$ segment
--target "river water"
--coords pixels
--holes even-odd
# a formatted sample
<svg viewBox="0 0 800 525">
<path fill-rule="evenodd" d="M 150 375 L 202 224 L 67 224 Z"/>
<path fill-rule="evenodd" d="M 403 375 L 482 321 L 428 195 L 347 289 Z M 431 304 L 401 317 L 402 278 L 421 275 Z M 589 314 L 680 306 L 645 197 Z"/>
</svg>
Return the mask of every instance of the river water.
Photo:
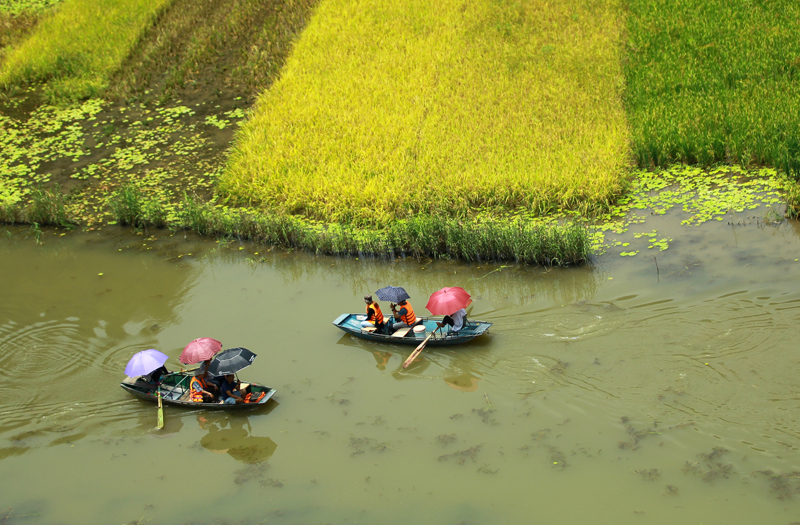
<svg viewBox="0 0 800 525">
<path fill-rule="evenodd" d="M 800 476 L 796 328 L 800 315 L 800 245 L 796 223 L 763 224 L 757 209 L 747 218 L 681 227 L 681 212 L 649 218 L 642 231 L 655 228 L 674 239 L 668 250 L 622 258 L 611 250 L 583 268 L 559 269 L 423 260 L 364 260 L 328 257 L 159 232 L 131 235 L 116 230 L 64 235 L 45 231 L 39 245 L 28 229 L 2 228 L 0 260 L 0 523 L 83 524 L 531 523 L 558 524 L 792 523 L 800 521 Z M 127 361 L 137 351 L 153 347 L 167 353 L 172 370 L 183 347 L 196 337 L 215 337 L 227 347 L 244 346 L 259 356 L 240 377 L 278 388 L 273 403 L 247 415 L 165 408 L 165 429 L 155 431 L 157 408 L 119 389 Z M 342 312 L 361 312 L 363 295 L 388 284 L 406 287 L 419 313 L 432 292 L 445 286 L 464 286 L 474 297 L 470 318 L 494 323 L 488 334 L 466 345 L 426 350 L 408 370 L 399 367 L 414 347 L 393 347 L 355 339 L 330 324 Z"/>
</svg>

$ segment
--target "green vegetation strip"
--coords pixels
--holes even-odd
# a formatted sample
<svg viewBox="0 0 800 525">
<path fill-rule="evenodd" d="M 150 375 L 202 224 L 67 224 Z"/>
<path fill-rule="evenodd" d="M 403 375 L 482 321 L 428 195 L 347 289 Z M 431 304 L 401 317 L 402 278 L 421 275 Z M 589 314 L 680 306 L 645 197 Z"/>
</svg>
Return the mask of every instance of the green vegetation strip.
<svg viewBox="0 0 800 525">
<path fill-rule="evenodd" d="M 446 0 L 440 2 L 377 0 L 326 0 L 320 3 L 278 80 L 261 98 L 250 121 L 241 130 L 228 168 L 220 179 L 219 191 L 229 204 L 260 207 L 278 214 L 362 226 L 385 226 L 395 220 L 421 216 L 470 219 L 477 213 L 497 215 L 521 208 L 539 216 L 564 208 L 587 211 L 608 206 L 624 186 L 628 138 L 625 117 L 619 94 L 623 82 L 618 47 L 623 22 L 619 2 Z"/>
<path fill-rule="evenodd" d="M 65 0 L 54 11 L 37 25 L 32 35 L 7 54 L 0 70 L 0 86 L 7 88 L 29 82 L 48 81 L 44 93 L 51 101 L 77 100 L 101 94 L 108 85 L 109 77 L 115 72 L 137 42 L 141 34 L 171 0 Z"/>
<path fill-rule="evenodd" d="M 277 246 L 306 249 L 318 253 L 334 255 L 408 256 L 442 258 L 456 258 L 473 261 L 490 260 L 511 260 L 526 263 L 563 266 L 584 263 L 589 255 L 590 239 L 587 229 L 578 223 L 564 225 L 503 222 L 464 223 L 452 220 L 419 218 L 397 221 L 387 228 L 379 230 L 356 229 L 335 224 L 326 225 L 286 216 L 268 215 L 240 208 L 232 209 L 199 203 L 189 197 L 180 205 L 167 212 L 156 202 L 141 196 L 134 185 L 120 189 L 112 198 L 111 205 L 120 222 L 140 227 L 166 224 L 172 229 L 187 228 L 204 235 L 244 238 Z"/>
<path fill-rule="evenodd" d="M 625 98 L 632 130 L 633 152 L 640 166 L 666 166 L 677 161 L 708 166 L 718 162 L 775 166 L 796 179 L 800 176 L 800 69 L 800 3 L 795 0 L 752 1 L 748 0 L 628 0 L 628 59 L 625 71 L 626 83 Z"/>
</svg>

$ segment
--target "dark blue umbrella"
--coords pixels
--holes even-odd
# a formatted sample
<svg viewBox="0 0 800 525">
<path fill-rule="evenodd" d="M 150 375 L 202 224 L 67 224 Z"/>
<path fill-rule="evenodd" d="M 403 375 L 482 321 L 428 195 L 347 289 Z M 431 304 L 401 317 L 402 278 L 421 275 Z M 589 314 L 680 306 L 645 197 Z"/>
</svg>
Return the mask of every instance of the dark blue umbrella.
<svg viewBox="0 0 800 525">
<path fill-rule="evenodd" d="M 128 377 L 134 377 L 146 375 L 164 365 L 168 358 L 166 354 L 154 349 L 149 349 L 136 353 L 131 359 L 126 367 L 125 372 Z"/>
<path fill-rule="evenodd" d="M 238 347 L 224 350 L 218 354 L 211 362 L 208 368 L 209 373 L 214 376 L 233 374 L 250 365 L 254 360 L 257 355 L 245 348 Z"/>
<path fill-rule="evenodd" d="M 393 303 L 399 303 L 405 300 L 410 298 L 410 297 L 403 287 L 386 286 L 386 287 L 380 289 L 375 292 L 379 299 L 383 301 L 389 301 Z"/>
</svg>

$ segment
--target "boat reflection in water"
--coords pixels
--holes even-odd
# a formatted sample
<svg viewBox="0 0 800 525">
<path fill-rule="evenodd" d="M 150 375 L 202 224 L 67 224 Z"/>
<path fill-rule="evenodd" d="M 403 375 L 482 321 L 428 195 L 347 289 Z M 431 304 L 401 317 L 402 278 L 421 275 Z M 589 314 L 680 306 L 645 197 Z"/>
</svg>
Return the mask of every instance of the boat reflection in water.
<svg viewBox="0 0 800 525">
<path fill-rule="evenodd" d="M 466 372 L 459 375 L 445 378 L 444 381 L 452 388 L 465 392 L 473 392 L 478 390 L 478 384 L 479 378 L 468 372 Z"/>
<path fill-rule="evenodd" d="M 205 449 L 218 453 L 226 453 L 239 462 L 252 464 L 262 462 L 270 458 L 277 448 L 277 444 L 269 437 L 253 436 L 248 417 L 239 415 L 233 416 L 222 413 L 200 413 L 197 417 L 200 427 L 209 432 L 199 441 Z"/>
</svg>

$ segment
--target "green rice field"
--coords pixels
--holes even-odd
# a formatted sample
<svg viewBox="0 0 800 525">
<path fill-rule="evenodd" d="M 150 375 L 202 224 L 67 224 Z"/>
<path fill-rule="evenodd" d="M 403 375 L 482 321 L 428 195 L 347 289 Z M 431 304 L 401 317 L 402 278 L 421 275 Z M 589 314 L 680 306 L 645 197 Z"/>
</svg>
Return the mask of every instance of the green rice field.
<svg viewBox="0 0 800 525">
<path fill-rule="evenodd" d="M 631 129 L 633 154 L 641 167 L 664 166 L 676 162 L 691 164 L 738 163 L 748 166 L 775 166 L 796 179 L 800 174 L 800 55 L 800 3 L 792 0 L 759 1 L 741 0 L 700 0 L 694 1 L 628 0 L 627 66 L 625 70 L 625 97 Z"/>
</svg>

